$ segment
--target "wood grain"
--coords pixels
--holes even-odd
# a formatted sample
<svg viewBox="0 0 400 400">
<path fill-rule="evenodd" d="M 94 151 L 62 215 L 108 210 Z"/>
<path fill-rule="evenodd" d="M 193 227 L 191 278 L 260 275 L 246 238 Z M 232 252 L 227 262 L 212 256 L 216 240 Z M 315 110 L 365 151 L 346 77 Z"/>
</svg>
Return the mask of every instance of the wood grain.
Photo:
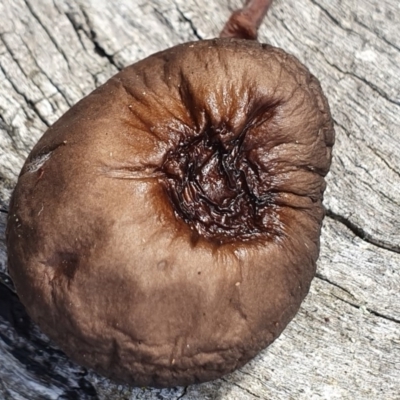
<svg viewBox="0 0 400 400">
<path fill-rule="evenodd" d="M 335 122 L 337 137 L 325 201 L 328 215 L 324 223 L 318 273 L 310 292 L 299 313 L 277 341 L 242 369 L 222 379 L 205 384 L 171 389 L 131 388 L 115 384 L 74 364 L 32 324 L 19 302 L 7 274 L 4 236 L 9 198 L 25 158 L 44 130 L 80 99 L 104 82 L 118 70 L 152 53 L 186 41 L 216 37 L 233 10 L 241 6 L 240 0 L 117 0 L 109 3 L 104 0 L 0 0 L 0 226 L 0 399 L 263 399 L 400 399 L 400 171 L 400 6 L 398 0 L 347 0 L 275 0 L 260 30 L 259 39 L 285 49 L 298 57 L 320 80 L 329 100 Z"/>
</svg>

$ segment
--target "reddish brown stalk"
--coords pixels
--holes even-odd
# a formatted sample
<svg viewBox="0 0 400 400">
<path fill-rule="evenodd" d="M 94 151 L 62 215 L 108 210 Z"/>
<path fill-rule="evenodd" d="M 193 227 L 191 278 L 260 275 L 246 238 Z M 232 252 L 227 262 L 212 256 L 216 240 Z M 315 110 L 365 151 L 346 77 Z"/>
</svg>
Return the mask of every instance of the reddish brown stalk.
<svg viewBox="0 0 400 400">
<path fill-rule="evenodd" d="M 233 13 L 221 32 L 220 35 L 221 38 L 237 38 L 253 40 L 257 40 L 257 31 L 273 0 L 248 0 L 243 8 L 238 10 Z"/>
</svg>

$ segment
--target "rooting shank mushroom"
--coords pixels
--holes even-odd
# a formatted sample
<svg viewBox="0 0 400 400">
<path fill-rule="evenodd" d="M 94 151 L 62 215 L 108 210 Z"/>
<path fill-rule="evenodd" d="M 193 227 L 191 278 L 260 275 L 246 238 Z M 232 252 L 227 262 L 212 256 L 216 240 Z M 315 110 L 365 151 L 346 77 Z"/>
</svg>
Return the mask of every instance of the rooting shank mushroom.
<svg viewBox="0 0 400 400">
<path fill-rule="evenodd" d="M 11 201 L 7 232 L 9 270 L 21 300 L 34 320 L 74 360 L 120 382 L 161 387 L 188 384 L 215 379 L 241 366 L 276 339 L 298 310 L 309 289 L 318 256 L 320 229 L 324 213 L 322 203 L 326 175 L 330 165 L 334 133 L 328 105 L 317 80 L 297 59 L 280 49 L 253 41 L 229 37 L 183 44 L 153 55 L 123 70 L 79 102 L 47 130 L 30 154 L 22 170 Z M 263 3 L 265 11 L 270 2 L 248 2 L 248 6 Z"/>
</svg>

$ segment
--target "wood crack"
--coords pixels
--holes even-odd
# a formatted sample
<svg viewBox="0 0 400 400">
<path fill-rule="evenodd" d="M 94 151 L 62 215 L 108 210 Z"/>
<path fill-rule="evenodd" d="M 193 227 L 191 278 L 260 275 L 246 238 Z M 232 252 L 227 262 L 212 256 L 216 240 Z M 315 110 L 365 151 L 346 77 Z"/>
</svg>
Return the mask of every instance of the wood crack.
<svg viewBox="0 0 400 400">
<path fill-rule="evenodd" d="M 65 15 L 69 22 L 70 22 L 71 26 L 74 31 L 77 38 L 81 46 L 83 51 L 87 51 L 89 49 L 87 49 L 85 44 L 82 39 L 80 32 L 84 32 L 83 33 L 93 44 L 93 42 L 90 38 L 90 33 L 86 32 L 83 26 L 76 21 L 73 17 L 73 13 L 67 12 L 66 11 Z M 98 87 L 100 83 L 99 84 L 99 79 L 97 75 L 92 72 L 87 68 L 85 68 L 85 69 L 92 78 L 93 80 L 94 87 Z M 97 53 L 95 48 L 94 50 L 98 55 L 98 51 Z M 111 64 L 115 66 L 113 63 Z M 107 61 L 110 62 L 110 60 Z"/>
<path fill-rule="evenodd" d="M 362 82 L 363 83 L 376 93 L 382 98 L 391 103 L 397 105 L 395 106 L 400 106 L 400 102 L 396 100 L 391 99 L 386 93 L 375 85 L 368 81 L 364 78 L 359 76 L 353 72 L 345 71 L 335 64 L 331 63 L 326 57 L 324 53 L 316 47 L 311 47 L 305 43 L 304 44 L 305 46 L 321 55 L 326 63 L 333 68 L 339 72 L 344 75 L 350 76 Z M 284 28 L 291 36 L 294 42 L 296 41 L 295 35 L 293 33 L 283 20 L 277 17 L 275 17 L 282 25 Z M 313 3 L 320 7 L 319 5 L 312 0 L 309 0 Z M 340 27 L 339 21 L 337 22 Z M 341 28 L 345 30 L 347 28 Z"/>
<path fill-rule="evenodd" d="M 349 33 L 352 33 L 357 35 L 360 36 L 358 33 L 353 30 L 349 28 L 344 27 L 339 20 L 334 17 L 331 13 L 314 0 L 309 0 L 310 2 L 321 10 L 333 23 L 343 30 Z"/>
<path fill-rule="evenodd" d="M 63 58 L 65 60 L 68 70 L 72 73 L 71 67 L 69 61 L 62 48 L 61 49 L 54 37 L 51 34 L 49 30 L 42 22 L 38 16 L 33 9 L 31 5 L 28 0 L 24 0 L 25 3 L 28 9 L 31 14 L 46 33 L 50 40 L 52 42 L 56 49 Z M 58 85 L 52 82 L 44 70 L 41 67 L 40 69 L 45 75 L 56 89 L 61 95 L 71 108 L 72 104 L 68 99 L 67 95 Z M 29 51 L 29 47 L 28 48 Z"/>
<path fill-rule="evenodd" d="M 77 37 L 77 38 L 81 45 L 83 50 L 86 50 L 86 47 L 83 41 L 82 40 L 80 33 L 82 31 L 87 37 L 88 35 L 88 34 L 84 29 L 82 25 L 78 23 L 77 22 L 73 17 L 73 13 L 69 12 L 65 12 L 65 15 L 68 20 L 70 23 Z"/>
<path fill-rule="evenodd" d="M 7 134 L 11 141 L 11 146 L 17 154 L 20 154 L 17 143 L 16 143 L 14 135 L 15 128 L 13 127 L 9 124 L 7 124 L 0 112 L 0 129 L 4 130 Z"/>
<path fill-rule="evenodd" d="M 356 236 L 362 240 L 368 243 L 383 249 L 396 253 L 400 254 L 400 245 L 391 245 L 379 240 L 374 238 L 363 229 L 343 216 L 335 213 L 332 210 L 328 209 L 326 211 L 326 216 L 331 218 L 334 220 L 343 224 Z"/>
<path fill-rule="evenodd" d="M 178 400 L 183 399 L 185 395 L 186 395 L 188 390 L 188 386 L 185 386 L 183 390 L 183 392 L 179 397 L 178 396 L 176 400 Z"/>
<path fill-rule="evenodd" d="M 326 57 L 324 53 L 317 48 L 313 48 L 314 51 L 321 55 L 326 63 L 330 66 L 344 75 L 350 76 L 363 83 L 376 93 L 382 98 L 391 103 L 397 106 L 400 106 L 400 101 L 395 100 L 391 98 L 381 89 L 375 85 L 364 78 L 359 76 L 353 72 L 349 71 L 345 71 L 335 64 L 331 63 Z"/>
<path fill-rule="evenodd" d="M 357 75 L 353 72 L 345 71 L 336 65 L 328 61 L 323 52 L 313 47 L 312 50 L 318 52 L 330 66 L 334 68 L 343 74 L 351 76 L 359 80 L 365 84 L 369 87 L 375 92 L 389 102 L 398 106 L 400 106 L 400 101 L 395 100 L 391 98 L 381 89 L 377 86 L 370 82 L 366 79 Z M 340 28 L 345 31 L 356 35 L 363 39 L 362 35 L 355 31 L 351 29 L 347 28 L 342 25 L 340 21 L 333 16 L 324 8 L 318 3 L 314 0 L 308 0 L 317 7 L 335 24 Z M 305 42 L 305 45 L 309 46 Z"/>
<path fill-rule="evenodd" d="M 280 18 L 277 16 L 275 16 L 275 19 L 279 21 L 282 26 L 290 35 L 293 42 L 296 43 L 296 39 L 295 36 L 291 30 L 288 26 L 284 21 L 284 20 Z"/>
<path fill-rule="evenodd" d="M 398 176 L 400 177 L 400 172 L 395 169 L 387 162 L 385 158 L 382 157 L 376 149 L 366 142 L 364 142 L 367 148 L 381 161 L 385 164 L 388 169 L 389 169 Z M 358 139 L 353 138 L 351 134 L 347 128 L 342 124 L 335 119 L 334 118 L 334 123 L 344 131 L 346 135 L 349 139 L 354 139 L 357 141 Z M 359 130 L 361 131 L 360 127 Z"/>
<path fill-rule="evenodd" d="M 227 383 L 235 386 L 246 392 L 248 394 L 256 398 L 260 399 L 262 398 L 258 395 L 254 393 L 248 389 L 240 385 L 234 381 L 233 380 L 229 380 L 229 381 L 225 378 L 220 379 Z"/>
<path fill-rule="evenodd" d="M 400 172 L 393 168 L 378 152 L 372 147 L 367 143 L 366 144 L 367 148 L 381 161 L 385 164 L 388 169 L 389 169 L 394 173 L 400 178 Z"/>
<path fill-rule="evenodd" d="M 41 92 L 42 96 L 44 96 L 44 94 L 41 88 L 32 81 L 26 74 L 19 61 L 15 56 L 14 53 L 7 43 L 7 40 L 5 40 L 4 35 L 0 35 L 3 44 L 8 53 L 11 57 L 11 58 L 15 63 L 18 67 L 20 72 L 23 74 L 26 79 L 34 84 L 37 89 Z M 26 48 L 34 61 L 35 61 L 35 66 L 39 69 L 41 70 L 39 66 L 37 64 L 35 58 L 31 52 L 28 46 L 26 46 Z M 26 45 L 25 41 L 24 41 L 23 37 L 20 37 L 23 43 Z"/>
<path fill-rule="evenodd" d="M 64 93 L 60 88 L 51 78 L 47 72 L 43 69 L 40 66 L 37 62 L 35 57 L 25 40 L 24 37 L 20 37 L 22 42 L 24 43 L 28 52 L 34 61 L 35 65 L 43 74 L 46 77 L 56 90 L 56 93 L 59 93 L 65 101 L 68 106 L 73 106 L 69 101 Z M 18 65 L 20 69 L 27 79 L 35 85 L 42 94 L 44 99 L 47 97 L 40 86 L 34 83 L 30 77 L 26 75 L 18 61 L 14 56 L 10 49 L 9 51 L 14 61 Z M 58 111 L 54 107 L 50 102 L 53 112 Z M 48 96 L 47 99 L 49 101 L 54 94 L 52 96 Z M 43 99 L 39 99 L 35 104 L 39 103 Z"/>
<path fill-rule="evenodd" d="M 16 291 L 13 283 L 8 275 L 9 274 L 3 273 L 5 272 L 0 272 L 0 285 L 2 285 L 6 287 L 12 292 L 16 294 Z"/>
<path fill-rule="evenodd" d="M 0 64 L 0 69 L 9 82 L 16 93 L 22 97 L 31 110 L 35 112 L 35 113 L 43 123 L 44 124 L 49 128 L 50 124 L 40 113 L 40 112 L 36 106 L 36 104 L 24 94 L 14 82 L 8 74 Z"/>
<path fill-rule="evenodd" d="M 319 8 L 330 20 L 340 28 L 345 31 L 349 33 L 354 34 L 360 37 L 361 39 L 365 40 L 363 36 L 358 32 L 352 29 L 346 27 L 326 9 L 320 4 L 314 0 L 309 0 L 312 4 Z M 377 32 L 366 25 L 357 17 L 357 13 L 354 16 L 354 21 L 360 26 L 372 34 L 373 34 L 379 39 L 383 41 L 384 43 L 398 51 L 400 51 L 400 47 L 397 46 L 382 36 Z"/>
<path fill-rule="evenodd" d="M 25 3 L 29 11 L 34 18 L 46 33 L 52 43 L 63 58 L 65 60 L 68 70 L 72 72 L 70 64 L 68 59 L 65 53 L 61 47 L 59 45 L 51 33 L 51 32 L 41 20 L 31 5 L 28 0 L 24 0 Z"/>
<path fill-rule="evenodd" d="M 176 8 L 178 12 L 184 21 L 188 23 L 195 37 L 199 40 L 204 40 L 198 32 L 196 27 L 191 19 L 185 16 L 185 15 L 178 6 L 177 4 L 176 7 Z"/>
<path fill-rule="evenodd" d="M 360 310 L 364 309 L 365 310 L 370 314 L 383 319 L 393 322 L 397 324 L 400 324 L 400 320 L 390 316 L 385 315 L 372 309 L 368 307 L 362 306 L 347 300 L 333 293 L 332 292 L 332 296 L 345 303 L 355 308 Z"/>
<path fill-rule="evenodd" d="M 350 296 L 355 299 L 355 297 L 350 291 L 336 283 L 330 280 L 326 277 L 322 275 L 323 274 L 317 272 L 315 276 L 319 279 L 331 285 L 336 287 L 342 291 L 346 293 Z"/>
<path fill-rule="evenodd" d="M 380 39 L 388 45 L 394 48 L 395 50 L 400 51 L 400 47 L 397 46 L 393 43 L 389 41 L 384 37 L 380 35 L 377 31 L 371 29 L 366 25 L 355 15 L 354 21 L 362 27 L 368 31 L 374 34 L 376 37 Z"/>
<path fill-rule="evenodd" d="M 97 39 L 97 35 L 90 21 L 90 19 L 88 15 L 82 6 L 81 8 L 80 8 L 86 24 L 89 29 L 89 33 L 85 32 L 86 33 L 89 40 L 93 43 L 95 52 L 100 56 L 107 59 L 110 64 L 113 65 L 119 72 L 122 68 L 118 66 L 114 59 L 112 54 L 108 54 Z"/>
</svg>

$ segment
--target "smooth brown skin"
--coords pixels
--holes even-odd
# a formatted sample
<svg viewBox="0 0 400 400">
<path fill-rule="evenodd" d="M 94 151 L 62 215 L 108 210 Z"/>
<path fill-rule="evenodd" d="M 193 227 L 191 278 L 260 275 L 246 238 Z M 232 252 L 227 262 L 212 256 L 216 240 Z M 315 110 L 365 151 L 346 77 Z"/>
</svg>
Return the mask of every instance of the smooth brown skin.
<svg viewBox="0 0 400 400">
<path fill-rule="evenodd" d="M 321 201 L 330 164 L 334 133 L 328 105 L 318 82 L 298 60 L 279 49 L 255 42 L 231 39 L 216 39 L 180 45 L 152 56 L 123 70 L 74 106 L 44 134 L 29 156 L 19 178 L 11 203 L 7 231 L 9 270 L 21 300 L 34 320 L 74 360 L 120 382 L 161 387 L 183 385 L 215 379 L 243 365 L 274 340 L 294 316 L 309 289 L 318 255 L 321 223 L 324 213 Z M 188 219 L 176 203 L 173 193 L 186 182 L 172 173 L 167 165 L 174 157 L 181 162 L 181 169 L 190 170 L 198 191 L 205 191 L 210 202 L 216 207 L 228 198 L 244 197 L 250 209 L 255 203 L 262 218 L 243 229 L 242 214 L 233 213 L 226 226 L 207 234 L 213 207 Z M 190 156 L 180 158 L 178 149 L 195 147 L 206 136 L 216 140 L 203 164 L 207 164 L 225 146 L 227 155 L 234 146 L 240 157 L 238 171 L 245 176 L 239 186 L 231 187 L 225 172 L 215 166 L 208 169 L 210 175 L 200 179 L 201 165 L 189 165 Z M 189 203 L 199 195 L 188 193 Z"/>
</svg>

